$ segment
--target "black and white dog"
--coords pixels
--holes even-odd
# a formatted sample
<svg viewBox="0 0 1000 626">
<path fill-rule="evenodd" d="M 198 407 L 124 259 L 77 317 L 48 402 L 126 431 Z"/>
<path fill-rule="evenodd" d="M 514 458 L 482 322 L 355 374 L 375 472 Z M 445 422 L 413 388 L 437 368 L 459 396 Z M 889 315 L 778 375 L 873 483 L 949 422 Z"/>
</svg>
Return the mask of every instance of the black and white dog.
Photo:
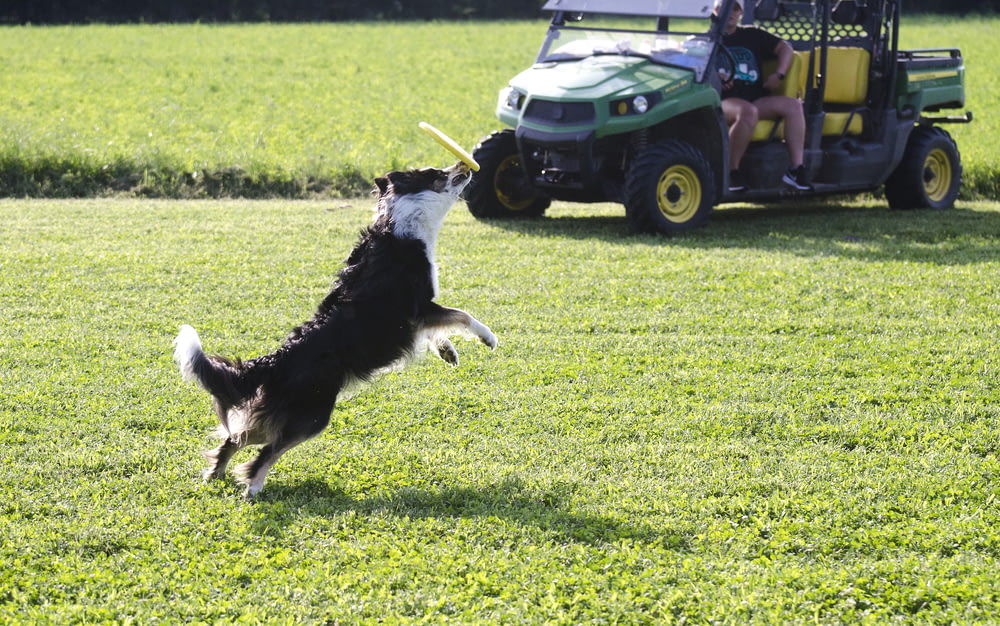
<svg viewBox="0 0 1000 626">
<path fill-rule="evenodd" d="M 332 289 L 311 319 L 292 331 L 278 351 L 243 362 L 204 354 L 197 332 L 189 325 L 182 326 L 176 341 L 175 358 L 185 379 L 197 382 L 213 396 L 222 444 L 206 455 L 212 465 L 203 473 L 206 479 L 222 477 L 232 456 L 244 446 L 263 444 L 258 456 L 236 469 L 248 499 L 261 491 L 267 472 L 283 453 L 320 433 L 326 426 L 340 393 L 431 349 L 445 361 L 457 366 L 458 355 L 447 336 L 458 333 L 477 338 L 493 349 L 498 341 L 489 328 L 465 312 L 434 303 L 438 285 L 434 253 L 436 240 L 446 215 L 471 177 L 469 168 L 461 163 L 445 170 L 429 169 L 392 172 L 375 181 L 378 195 L 375 220 L 362 233 Z"/>
</svg>

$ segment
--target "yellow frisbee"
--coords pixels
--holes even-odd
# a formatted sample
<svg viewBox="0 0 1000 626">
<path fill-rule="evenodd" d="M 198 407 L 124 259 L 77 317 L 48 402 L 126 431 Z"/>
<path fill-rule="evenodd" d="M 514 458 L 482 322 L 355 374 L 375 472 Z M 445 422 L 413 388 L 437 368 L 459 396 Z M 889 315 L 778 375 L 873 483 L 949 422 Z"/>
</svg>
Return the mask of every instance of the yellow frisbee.
<svg viewBox="0 0 1000 626">
<path fill-rule="evenodd" d="M 440 144 L 469 166 L 474 171 L 479 171 L 480 167 L 471 154 L 465 150 L 447 135 L 433 126 L 425 122 L 421 121 L 418 126 L 430 135 Z"/>
</svg>

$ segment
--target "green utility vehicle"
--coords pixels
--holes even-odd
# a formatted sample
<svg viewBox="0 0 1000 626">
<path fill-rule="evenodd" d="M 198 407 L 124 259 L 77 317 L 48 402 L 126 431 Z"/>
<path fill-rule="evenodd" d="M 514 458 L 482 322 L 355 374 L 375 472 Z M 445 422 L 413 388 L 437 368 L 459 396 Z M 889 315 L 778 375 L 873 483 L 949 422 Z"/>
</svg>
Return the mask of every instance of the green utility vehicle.
<svg viewBox="0 0 1000 626">
<path fill-rule="evenodd" d="M 720 106 L 720 87 L 737 63 L 719 41 L 734 0 L 723 0 L 715 16 L 712 0 L 549 0 L 543 7 L 554 15 L 534 66 L 515 76 L 500 94 L 496 114 L 509 128 L 488 135 L 475 147 L 474 156 L 481 166 L 464 193 L 472 214 L 486 218 L 542 215 L 552 200 L 623 203 L 629 223 L 638 231 L 671 233 L 703 225 L 716 204 L 731 202 L 769 202 L 827 194 L 870 192 L 883 186 L 890 208 L 947 208 L 954 204 L 963 175 L 957 145 L 940 125 L 971 122 L 971 113 L 947 111 L 964 108 L 964 64 L 958 49 L 899 50 L 900 0 L 746 1 L 744 23 L 756 23 L 790 43 L 796 54 L 778 92 L 802 100 L 806 122 L 805 163 L 813 188 L 804 192 L 783 185 L 782 175 L 789 167 L 782 122 L 760 121 L 740 169 L 748 188 L 741 192 L 729 191 L 729 137 Z"/>
</svg>

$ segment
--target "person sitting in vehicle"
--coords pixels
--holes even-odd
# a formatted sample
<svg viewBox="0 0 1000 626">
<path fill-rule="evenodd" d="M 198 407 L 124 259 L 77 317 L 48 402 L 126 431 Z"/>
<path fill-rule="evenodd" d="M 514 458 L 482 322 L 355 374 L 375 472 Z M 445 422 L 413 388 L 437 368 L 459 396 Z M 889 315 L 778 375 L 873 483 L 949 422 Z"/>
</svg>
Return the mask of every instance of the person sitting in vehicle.
<svg viewBox="0 0 1000 626">
<path fill-rule="evenodd" d="M 790 168 L 782 177 L 783 183 L 799 190 L 811 190 L 803 163 L 805 132 L 805 118 L 801 102 L 793 97 L 771 94 L 784 78 L 792 63 L 794 51 L 788 43 L 775 35 L 757 26 L 740 24 L 743 14 L 742 0 L 735 0 L 723 33 L 722 43 L 731 53 L 736 65 L 734 75 L 722 85 L 722 110 L 729 129 L 730 151 L 730 191 L 744 191 L 746 187 L 739 170 L 740 162 L 749 144 L 758 121 L 784 119 L 784 136 L 790 159 Z M 774 59 L 778 61 L 776 72 L 767 76 L 762 75 L 763 63 Z M 722 0 L 717 0 L 715 7 L 716 15 L 722 4 Z"/>
</svg>

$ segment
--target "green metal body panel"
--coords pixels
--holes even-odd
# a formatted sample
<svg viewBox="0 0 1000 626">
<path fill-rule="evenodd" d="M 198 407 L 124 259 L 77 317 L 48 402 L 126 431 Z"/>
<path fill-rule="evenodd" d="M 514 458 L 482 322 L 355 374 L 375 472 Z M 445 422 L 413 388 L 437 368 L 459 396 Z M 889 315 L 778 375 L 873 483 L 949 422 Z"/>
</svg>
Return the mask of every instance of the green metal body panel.
<svg viewBox="0 0 1000 626">
<path fill-rule="evenodd" d="M 962 59 L 957 50 L 949 51 L 914 51 L 901 53 L 901 59 L 898 63 L 898 68 L 896 85 L 897 109 L 902 110 L 910 108 L 919 114 L 928 111 L 937 111 L 944 108 L 962 108 L 965 104 L 964 81 L 965 70 Z M 950 53 L 947 57 L 941 53 Z"/>
<path fill-rule="evenodd" d="M 639 57 L 597 56 L 576 61 L 538 64 L 514 77 L 509 85 L 528 96 L 519 112 L 508 109 L 502 100 L 497 105 L 497 118 L 512 127 L 523 127 L 535 130 L 564 133 L 593 131 L 597 138 L 649 128 L 685 112 L 702 107 L 719 107 L 719 94 L 708 85 L 695 82 L 693 73 L 689 70 L 659 65 Z M 590 103 L 594 105 L 594 120 L 574 125 L 560 123 L 556 125 L 542 123 L 523 115 L 535 98 L 549 102 Z M 654 103 L 645 114 L 612 115 L 613 103 L 640 95 L 650 96 Z"/>
</svg>

